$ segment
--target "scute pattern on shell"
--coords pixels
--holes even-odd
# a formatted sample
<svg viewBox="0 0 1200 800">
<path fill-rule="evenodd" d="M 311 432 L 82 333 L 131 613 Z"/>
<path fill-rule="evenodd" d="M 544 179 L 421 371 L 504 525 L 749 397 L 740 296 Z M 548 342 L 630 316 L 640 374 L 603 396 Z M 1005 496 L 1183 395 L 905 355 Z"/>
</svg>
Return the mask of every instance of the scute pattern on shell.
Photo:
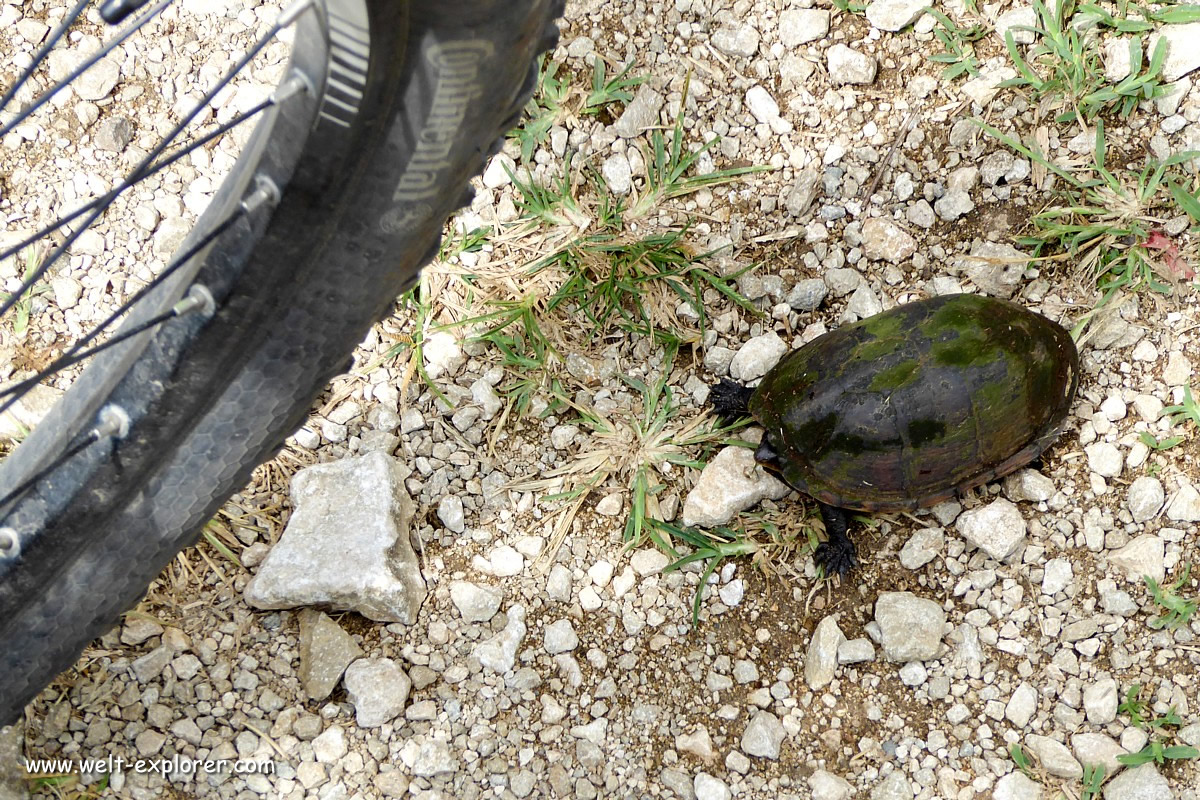
<svg viewBox="0 0 1200 800">
<path fill-rule="evenodd" d="M 896 511 L 929 506 L 1012 471 L 1032 461 L 1057 438 L 1074 397 L 1078 379 L 1078 353 L 1068 332 L 1053 321 L 1011 302 L 983 296 L 959 294 L 913 302 L 830 332 L 788 355 L 760 382 L 748 405 L 778 457 L 772 465 L 795 488 L 833 506 L 866 511 Z"/>
</svg>

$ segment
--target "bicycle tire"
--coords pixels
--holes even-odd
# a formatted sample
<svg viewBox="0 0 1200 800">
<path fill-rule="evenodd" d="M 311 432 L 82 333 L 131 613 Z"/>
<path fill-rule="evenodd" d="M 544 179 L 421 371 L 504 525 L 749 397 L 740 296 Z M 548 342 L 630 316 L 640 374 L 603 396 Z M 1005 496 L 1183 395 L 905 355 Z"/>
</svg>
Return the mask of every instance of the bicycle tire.
<svg viewBox="0 0 1200 800">
<path fill-rule="evenodd" d="M 20 551 L 0 563 L 0 726 L 16 722 L 28 702 L 131 606 L 176 553 L 195 540 L 200 528 L 301 423 L 321 389 L 344 368 L 354 348 L 436 252 L 444 219 L 470 198 L 467 185 L 521 114 L 536 77 L 535 54 L 554 46 L 563 0 L 439 2 L 435 0 L 323 0 L 312 4 L 319 27 L 298 20 L 292 64 L 312 57 L 302 38 L 324 36 L 330 54 L 308 112 L 314 120 L 303 134 L 278 120 L 260 123 L 209 210 L 240 201 L 257 184 L 279 186 L 270 219 L 243 218 L 197 259 L 195 269 L 155 291 L 139 318 L 171 305 L 194 282 L 202 282 L 218 300 L 210 318 L 188 318 L 141 335 L 97 358 L 22 446 L 0 465 L 0 492 L 14 486 L 91 428 L 102 407 L 135 408 L 131 430 L 109 447 L 93 447 L 45 477 L 13 503 L 1 524 L 20 534 Z"/>
</svg>

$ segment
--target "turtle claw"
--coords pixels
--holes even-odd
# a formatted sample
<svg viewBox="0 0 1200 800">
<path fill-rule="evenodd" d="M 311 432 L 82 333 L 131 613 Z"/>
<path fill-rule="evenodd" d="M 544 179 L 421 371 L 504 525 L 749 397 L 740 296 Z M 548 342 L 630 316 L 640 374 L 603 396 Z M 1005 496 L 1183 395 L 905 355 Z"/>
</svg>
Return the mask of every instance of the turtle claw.
<svg viewBox="0 0 1200 800">
<path fill-rule="evenodd" d="M 814 551 L 814 559 L 817 566 L 821 568 L 825 577 L 830 577 L 836 574 L 840 577 L 845 577 L 851 570 L 859 565 L 855 546 L 847 537 L 840 540 L 821 542 Z"/>
</svg>

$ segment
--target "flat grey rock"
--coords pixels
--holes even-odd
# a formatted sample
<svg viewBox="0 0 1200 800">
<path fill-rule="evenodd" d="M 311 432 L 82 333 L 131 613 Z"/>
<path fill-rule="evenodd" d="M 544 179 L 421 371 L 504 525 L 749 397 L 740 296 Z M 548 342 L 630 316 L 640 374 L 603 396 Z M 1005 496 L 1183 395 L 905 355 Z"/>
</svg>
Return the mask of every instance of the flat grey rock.
<svg viewBox="0 0 1200 800">
<path fill-rule="evenodd" d="M 659 111 L 665 102 L 665 98 L 648 84 L 643 83 L 623 112 L 621 116 L 613 125 L 612 130 L 619 136 L 623 138 L 631 138 L 639 135 L 648 128 L 657 124 Z"/>
<path fill-rule="evenodd" d="M 855 792 L 854 786 L 840 776 L 826 770 L 818 769 L 808 779 L 809 787 L 812 793 L 812 800 L 849 800 Z"/>
<path fill-rule="evenodd" d="M 833 680 L 838 663 L 839 648 L 846 639 L 838 625 L 836 615 L 831 615 L 824 618 L 817 626 L 808 647 L 804 664 L 806 682 L 810 689 L 819 689 L 827 685 Z"/>
<path fill-rule="evenodd" d="M 466 581 L 453 581 L 450 586 L 450 592 L 451 600 L 465 621 L 473 623 L 487 622 L 498 612 L 502 598 L 501 592 Z"/>
<path fill-rule="evenodd" d="M 1075 779 L 1082 777 L 1082 766 L 1063 743 L 1049 737 L 1031 734 L 1025 737 L 1025 745 L 1038 760 L 1043 768 L 1051 775 L 1062 778 Z"/>
<path fill-rule="evenodd" d="M 914 792 L 910 781 L 903 771 L 897 769 L 889 774 L 872 789 L 870 795 L 870 800 L 913 800 Z"/>
<path fill-rule="evenodd" d="M 866 7 L 865 15 L 870 23 L 875 27 L 881 30 L 893 32 L 898 31 L 915 21 L 923 12 L 928 3 L 917 0 L 875 0 Z"/>
<path fill-rule="evenodd" d="M 940 647 L 946 616 L 944 611 L 939 604 L 929 599 L 918 597 L 909 592 L 885 592 L 880 595 L 875 605 L 875 618 L 881 633 L 881 644 L 886 658 L 893 662 L 925 661 L 935 657 Z"/>
<path fill-rule="evenodd" d="M 1151 476 L 1142 476 L 1135 479 L 1130 485 L 1127 491 L 1126 504 L 1135 522 L 1145 522 L 1153 518 L 1162 507 L 1165 499 L 1164 487 L 1158 478 Z"/>
<path fill-rule="evenodd" d="M 767 711 L 760 710 L 752 716 L 743 733 L 741 740 L 741 749 L 748 755 L 761 758 L 774 759 L 779 759 L 781 745 L 786 736 L 783 725 L 775 715 Z"/>
<path fill-rule="evenodd" d="M 517 652 L 528 630 L 525 623 L 526 611 L 522 605 L 509 606 L 507 613 L 507 623 L 502 630 L 489 639 L 475 646 L 472 652 L 484 667 L 497 673 L 503 674 L 514 668 Z"/>
<path fill-rule="evenodd" d="M 945 548 L 945 541 L 944 528 L 926 528 L 915 531 L 899 552 L 899 558 L 901 565 L 910 570 L 916 570 L 933 560 Z"/>
<path fill-rule="evenodd" d="M 752 449 L 736 446 L 729 446 L 720 451 L 705 467 L 695 485 L 686 497 L 683 510 L 683 524 L 687 526 L 697 525 L 709 527 L 728 523 L 737 512 L 750 508 L 765 498 L 780 499 L 788 493 L 788 487 L 757 464 Z"/>
<path fill-rule="evenodd" d="M 1042 785 L 1034 781 L 1019 771 L 1015 771 L 1002 777 L 996 784 L 993 794 L 993 800 L 1043 800 L 1044 796 Z"/>
<path fill-rule="evenodd" d="M 295 509 L 279 542 L 271 550 L 244 592 L 248 604 L 259 609 L 277 609 L 314 605 L 353 610 L 376 621 L 412 624 L 427 593 L 416 556 L 408 539 L 413 510 L 404 482 L 410 471 L 398 461 L 378 451 L 366 456 L 311 466 L 296 473 L 291 483 L 291 497 Z"/>
<path fill-rule="evenodd" d="M 301 609 L 298 616 L 299 626 L 299 678 L 309 700 L 321 701 L 330 695 L 348 666 L 363 655 L 363 651 L 356 641 L 330 617 L 314 609 Z"/>
<path fill-rule="evenodd" d="M 347 668 L 344 681 L 349 701 L 355 706 L 357 726 L 365 728 L 378 727 L 399 716 L 403 711 L 413 682 L 400 666 L 388 658 L 358 659 Z"/>
<path fill-rule="evenodd" d="M 906 231 L 890 219 L 878 218 L 870 218 L 862 224 L 863 252 L 871 260 L 885 260 L 891 263 L 900 263 L 914 254 L 917 248 L 916 240 Z"/>
<path fill-rule="evenodd" d="M 996 561 L 1002 561 L 1017 550 L 1025 538 L 1027 525 L 1019 509 L 1011 502 L 1002 498 L 998 498 L 988 505 L 979 507 L 961 514 L 956 521 L 957 530 L 967 542 L 981 550 Z"/>
<path fill-rule="evenodd" d="M 1137 537 L 1124 546 L 1108 555 L 1109 563 L 1123 571 L 1129 581 L 1141 584 L 1144 575 L 1148 575 L 1161 583 L 1165 577 L 1165 541 L 1157 535 L 1146 534 Z"/>
<path fill-rule="evenodd" d="M 830 79 L 833 84 L 869 84 L 873 82 L 877 73 L 878 65 L 873 56 L 854 50 L 839 42 L 826 50 L 827 66 Z"/>
<path fill-rule="evenodd" d="M 788 9 L 780 12 L 778 32 L 780 41 L 786 48 L 792 48 L 823 37 L 829 32 L 831 15 L 829 11 L 817 9 Z"/>
<path fill-rule="evenodd" d="M 1153 763 L 1147 763 L 1135 768 L 1130 769 L 1115 777 L 1105 785 L 1103 795 L 1105 800 L 1174 800 L 1176 796 L 1166 778 L 1160 774 Z"/>
</svg>

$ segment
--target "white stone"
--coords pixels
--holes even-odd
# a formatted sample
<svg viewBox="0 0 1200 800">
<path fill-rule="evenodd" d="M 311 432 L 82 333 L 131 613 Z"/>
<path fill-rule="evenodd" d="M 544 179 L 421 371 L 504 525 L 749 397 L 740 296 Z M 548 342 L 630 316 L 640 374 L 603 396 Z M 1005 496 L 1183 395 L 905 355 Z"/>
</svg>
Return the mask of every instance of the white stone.
<svg viewBox="0 0 1200 800">
<path fill-rule="evenodd" d="M 1044 571 L 1042 586 L 1042 592 L 1047 595 L 1052 596 L 1069 586 L 1073 578 L 1073 566 L 1068 558 L 1055 558 L 1047 562 Z"/>
<path fill-rule="evenodd" d="M 632 169 L 628 158 L 624 152 L 619 152 L 608 157 L 604 162 L 601 169 L 605 182 L 609 189 L 614 195 L 621 196 L 628 194 L 632 188 Z"/>
<path fill-rule="evenodd" d="M 588 576 L 596 586 L 601 588 L 606 587 L 612 578 L 615 570 L 613 565 L 606 560 L 600 560 L 591 566 L 587 571 Z"/>
<path fill-rule="evenodd" d="M 901 565 L 910 570 L 916 570 L 928 563 L 941 553 L 945 545 L 944 528 L 926 528 L 917 530 L 909 539 L 900 551 L 899 558 Z"/>
<path fill-rule="evenodd" d="M 120 68 L 117 62 L 111 57 L 106 57 L 98 62 L 85 72 L 71 84 L 72 89 L 82 100 L 93 101 L 105 99 L 116 85 L 120 77 Z"/>
<path fill-rule="evenodd" d="M 744 23 L 735 27 L 723 27 L 714 32 L 711 36 L 711 42 L 716 48 L 727 55 L 748 58 L 756 53 L 759 45 L 760 37 L 758 32 L 752 25 Z"/>
<path fill-rule="evenodd" d="M 1167 364 L 1163 372 L 1163 381 L 1170 387 L 1185 385 L 1189 383 L 1192 373 L 1190 361 L 1181 351 L 1175 350 L 1170 352 Z"/>
<path fill-rule="evenodd" d="M 511 183 L 510 173 L 516 174 L 516 164 L 512 158 L 500 152 L 492 158 L 484 172 L 482 178 L 483 185 L 490 189 L 498 189 Z"/>
<path fill-rule="evenodd" d="M 1042 502 L 1049 500 L 1054 494 L 1056 490 L 1053 481 L 1034 469 L 1024 468 L 1004 478 L 1003 486 L 1005 494 L 1015 502 L 1025 501 Z"/>
<path fill-rule="evenodd" d="M 1043 800 L 1044 794 L 1042 786 L 1019 771 L 1015 771 L 1004 776 L 998 780 L 993 791 L 992 800 Z"/>
<path fill-rule="evenodd" d="M 730 364 L 730 374 L 736 381 L 747 382 L 763 377 L 788 351 L 788 346 L 773 330 L 766 334 L 749 339 L 734 356 Z"/>
<path fill-rule="evenodd" d="M 597 503 L 595 509 L 597 513 L 603 516 L 614 517 L 620 515 L 624 508 L 624 496 L 619 492 L 614 492 L 606 495 Z"/>
<path fill-rule="evenodd" d="M 379 727 L 399 716 L 403 711 L 413 682 L 400 666 L 388 658 L 364 658 L 354 662 L 347 669 L 343 680 L 349 700 L 356 710 L 356 723 L 361 728 Z"/>
<path fill-rule="evenodd" d="M 814 631 L 807 650 L 804 666 L 806 683 L 810 689 L 816 690 L 828 685 L 834 678 L 838 662 L 839 647 L 846 639 L 838 624 L 836 615 L 830 615 L 821 620 Z"/>
<path fill-rule="evenodd" d="M 1161 583 L 1165 576 L 1165 563 L 1164 559 L 1165 541 L 1156 535 L 1146 534 L 1137 537 L 1121 548 L 1107 555 L 1109 563 L 1123 571 L 1129 581 L 1140 584 L 1143 582 L 1143 576 L 1148 575 Z"/>
<path fill-rule="evenodd" d="M 554 564 L 547 579 L 547 595 L 553 600 L 560 602 L 569 602 L 571 596 L 572 582 L 571 570 L 561 564 Z"/>
<path fill-rule="evenodd" d="M 506 626 L 491 638 L 475 646 L 472 653 L 485 668 L 500 674 L 508 673 L 514 667 L 518 650 L 527 632 L 525 607 L 518 605 L 509 606 L 506 614 L 507 620 Z"/>
<path fill-rule="evenodd" d="M 1006 33 L 1011 30 L 1014 42 L 1018 44 L 1032 44 L 1035 39 L 1035 33 L 1030 30 L 1017 30 L 1018 27 L 1029 28 L 1037 27 L 1037 19 L 1035 11 L 1031 6 L 1023 6 L 1010 9 L 996 18 L 995 27 L 996 32 L 1002 42 L 1006 41 Z"/>
<path fill-rule="evenodd" d="M 1090 685 L 1083 692 L 1083 703 L 1087 719 L 1090 724 L 1098 726 L 1106 725 L 1116 719 L 1118 704 L 1118 684 L 1112 677 L 1101 679 Z"/>
<path fill-rule="evenodd" d="M 1091 471 L 1103 477 L 1110 478 L 1119 476 L 1123 468 L 1123 454 L 1114 444 L 1106 442 L 1097 442 L 1084 447 Z"/>
<path fill-rule="evenodd" d="M 570 621 L 566 619 L 561 619 L 545 627 L 544 633 L 544 646 L 547 652 L 552 655 L 572 651 L 578 646 L 579 640 Z"/>
<path fill-rule="evenodd" d="M 859 319 L 865 319 L 880 313 L 883 309 L 882 304 L 875 292 L 868 285 L 862 284 L 854 291 L 847 303 L 846 309 L 848 313 L 852 314 Z"/>
<path fill-rule="evenodd" d="M 1129 40 L 1123 37 L 1112 37 L 1106 39 L 1101 46 L 1101 53 L 1105 77 L 1110 83 L 1118 83 L 1130 75 L 1132 68 L 1129 50 Z"/>
<path fill-rule="evenodd" d="M 658 574 L 670 564 L 670 558 L 660 550 L 645 547 L 634 552 L 630 559 L 630 565 L 639 576 L 646 576 Z"/>
<path fill-rule="evenodd" d="M 884 260 L 894 264 L 902 262 L 912 256 L 917 251 L 916 240 L 906 231 L 890 219 L 880 218 L 870 218 L 862 224 L 863 253 L 870 259 L 875 261 Z"/>
<path fill-rule="evenodd" d="M 520 574 L 524 567 L 524 557 L 510 545 L 500 545 L 492 550 L 488 557 L 488 561 L 493 575 L 500 577 L 512 577 Z"/>
<path fill-rule="evenodd" d="M 980 74 L 976 77 L 964 82 L 960 87 L 962 93 L 981 106 L 986 106 L 994 99 L 1000 88 L 1000 84 L 1007 80 L 1017 77 L 1016 69 L 1006 66 L 981 69 Z"/>
<path fill-rule="evenodd" d="M 1173 521 L 1195 522 L 1200 521 L 1200 492 L 1190 483 L 1179 488 L 1168 504 L 1166 510 L 1166 516 Z"/>
<path fill-rule="evenodd" d="M 461 533 L 465 530 L 464 507 L 461 499 L 456 495 L 446 495 L 439 503 L 437 510 L 437 515 L 440 521 L 451 531 L 455 533 Z"/>
<path fill-rule="evenodd" d="M 426 337 L 422 346 L 422 352 L 426 361 L 425 366 L 426 372 L 431 380 L 443 377 L 451 377 L 466 363 L 466 358 L 456 337 L 448 331 L 439 331 Z"/>
<path fill-rule="evenodd" d="M 1175 800 L 1176 795 L 1167 779 L 1159 773 L 1154 763 L 1150 762 L 1124 771 L 1107 783 L 1104 789 L 1104 800 Z"/>
<path fill-rule="evenodd" d="M 750 88 L 747 92 L 745 98 L 746 105 L 752 114 L 760 123 L 767 124 L 775 134 L 780 135 L 788 133 L 792 130 L 792 124 L 780 116 L 778 104 L 766 89 L 757 85 Z"/>
<path fill-rule="evenodd" d="M 1133 481 L 1130 485 L 1127 492 L 1126 504 L 1135 522 L 1145 522 L 1153 518 L 1163 506 L 1165 495 L 1164 487 L 1158 478 L 1151 476 L 1141 476 Z"/>
<path fill-rule="evenodd" d="M 450 596 L 453 603 L 458 610 L 464 621 L 474 623 L 487 622 L 498 612 L 503 597 L 500 592 L 465 581 L 453 581 L 450 585 Z"/>
<path fill-rule="evenodd" d="M 1105 767 L 1106 775 L 1111 778 L 1125 767 L 1118 761 L 1118 757 L 1126 754 L 1126 750 L 1117 742 L 1106 734 L 1089 732 L 1076 734 L 1071 737 L 1071 745 L 1073 753 L 1078 761 L 1082 764 L 1101 764 Z"/>
<path fill-rule="evenodd" d="M 839 645 L 837 653 L 838 664 L 842 665 L 873 661 L 875 657 L 874 647 L 869 639 L 861 638 L 852 640 L 846 640 Z"/>
<path fill-rule="evenodd" d="M 829 48 L 826 52 L 828 73 L 832 84 L 869 84 L 874 81 L 878 66 L 876 60 L 870 55 L 853 50 L 842 43 L 837 43 Z"/>
<path fill-rule="evenodd" d="M 1031 734 L 1025 737 L 1025 743 L 1029 750 L 1036 756 L 1042 767 L 1051 775 L 1062 778 L 1075 779 L 1082 777 L 1082 767 L 1065 745 L 1049 737 Z"/>
<path fill-rule="evenodd" d="M 719 452 L 703 470 L 696 484 L 686 497 L 682 517 L 684 526 L 711 527 L 728 523 L 737 512 L 750 508 L 765 498 L 780 499 L 788 493 L 788 487 L 757 464 L 751 449 L 731 445 Z"/>
<path fill-rule="evenodd" d="M 893 32 L 899 31 L 913 22 L 921 15 L 928 4 L 917 0 L 873 0 L 866 8 L 865 15 L 870 23 L 875 27 L 881 30 Z"/>
<path fill-rule="evenodd" d="M 311 741 L 314 758 L 320 763 L 336 763 L 346 756 L 349 749 L 344 729 L 336 725 L 328 728 Z"/>
<path fill-rule="evenodd" d="M 780 41 L 786 48 L 794 48 L 802 44 L 822 38 L 828 33 L 830 26 L 830 12 L 826 10 L 812 9 L 787 9 L 780 13 L 778 30 Z"/>
<path fill-rule="evenodd" d="M 1162 26 L 1159 31 L 1150 36 L 1145 51 L 1148 58 L 1153 52 L 1161 36 L 1167 40 L 1167 56 L 1162 69 L 1161 78 L 1164 83 L 1174 82 L 1200 67 L 1200 22 L 1191 22 L 1183 24 L 1172 24 Z"/>
<path fill-rule="evenodd" d="M 1022 682 L 1012 694 L 1005 708 L 1005 717 L 1019 729 L 1024 729 L 1037 711 L 1038 703 L 1038 695 L 1036 689 L 1027 682 Z"/>
<path fill-rule="evenodd" d="M 878 625 L 885 658 L 893 662 L 925 661 L 934 658 L 940 649 L 946 618 L 945 612 L 938 603 L 928 599 L 918 597 L 909 592 L 885 592 L 880 594 L 875 607 L 875 621 Z"/>
<path fill-rule="evenodd" d="M 721 586 L 718 591 L 718 595 L 723 603 L 727 606 L 732 608 L 739 606 L 744 597 L 745 585 L 743 579 L 737 578 Z"/>
<path fill-rule="evenodd" d="M 580 607 L 586 612 L 596 611 L 602 607 L 603 603 L 602 599 L 597 592 L 594 586 L 589 585 L 582 588 L 579 593 L 579 599 Z"/>
<path fill-rule="evenodd" d="M 704 772 L 698 772 L 694 779 L 693 789 L 696 800 L 732 800 L 732 794 L 728 786 L 720 779 Z"/>
<path fill-rule="evenodd" d="M 808 779 L 809 787 L 812 793 L 812 800 L 849 800 L 855 792 L 854 786 L 844 779 L 826 770 L 818 769 Z"/>
<path fill-rule="evenodd" d="M 1016 551 L 1024 540 L 1026 532 L 1026 523 L 1018 508 L 1006 499 L 998 498 L 990 504 L 964 512 L 957 519 L 956 526 L 960 534 L 972 545 L 982 550 L 994 560 L 1001 561 Z"/>
<path fill-rule="evenodd" d="M 747 725 L 742 735 L 740 745 L 742 751 L 751 756 L 775 760 L 779 758 L 781 745 L 786 736 L 783 726 L 775 715 L 767 711 L 760 710 L 755 713 Z"/>
<path fill-rule="evenodd" d="M 1114 422 L 1125 418 L 1127 414 L 1127 407 L 1123 400 L 1117 395 L 1111 395 L 1103 401 L 1100 407 L 1100 411 L 1103 416 L 1110 421 Z"/>
<path fill-rule="evenodd" d="M 77 305 L 82 295 L 83 288 L 81 283 L 73 278 L 67 277 L 58 277 L 53 279 L 51 283 L 56 305 L 61 309 L 70 309 Z"/>
</svg>

